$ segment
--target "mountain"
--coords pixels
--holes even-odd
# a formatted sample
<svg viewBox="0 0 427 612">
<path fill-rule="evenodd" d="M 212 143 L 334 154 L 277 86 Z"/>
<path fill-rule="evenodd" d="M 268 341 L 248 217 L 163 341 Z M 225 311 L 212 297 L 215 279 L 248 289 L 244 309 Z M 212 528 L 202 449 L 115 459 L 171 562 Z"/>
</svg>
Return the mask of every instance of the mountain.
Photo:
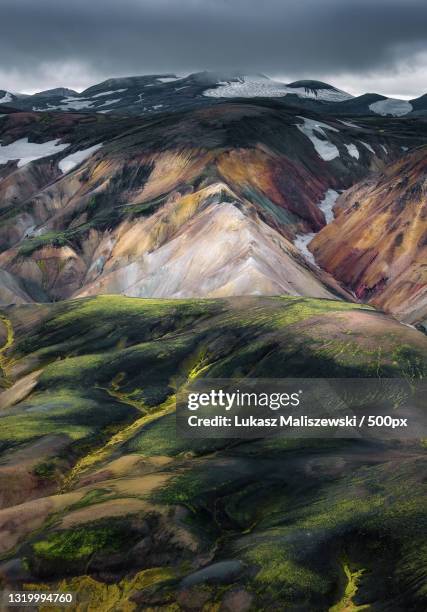
<svg viewBox="0 0 427 612">
<path fill-rule="evenodd" d="M 345 101 L 337 105 L 329 105 L 323 112 L 339 115 L 343 114 L 369 116 L 377 115 L 381 116 L 398 117 L 419 114 L 414 111 L 421 109 L 416 107 L 410 101 L 393 98 L 388 98 L 384 96 L 372 93 L 368 93 Z"/>
<path fill-rule="evenodd" d="M 199 297 L 251 294 L 284 294 L 353 299 L 345 288 L 317 266 L 306 246 L 307 239 L 333 218 L 332 206 L 339 193 L 389 161 L 400 157 L 403 148 L 418 146 L 425 140 L 423 122 L 393 123 L 385 133 L 383 121 L 357 124 L 293 112 L 272 101 L 216 104 L 208 108 L 163 114 L 161 120 L 93 114 L 49 113 L 49 120 L 39 113 L 12 113 L 0 120 L 0 178 L 1 225 L 0 230 L 0 266 L 6 273 L 3 300 L 9 301 L 13 276 L 17 300 L 54 300 L 101 293 L 120 293 L 141 297 Z"/>
<path fill-rule="evenodd" d="M 9 104 L 18 100 L 17 96 L 14 94 L 5 90 L 0 90 L 0 108 L 4 103 L 4 105 Z"/>
<path fill-rule="evenodd" d="M 425 94 L 421 96 L 410 101 L 412 105 L 415 112 L 420 114 L 421 115 L 425 114 L 427 110 L 427 94 Z"/>
<path fill-rule="evenodd" d="M 144 300 L 113 295 L 54 303 L 16 306 L 1 310 L 0 335 L 2 341 L 0 413 L 0 577 L 3 588 L 18 590 L 26 583 L 34 590 L 75 591 L 85 609 L 101 610 L 176 609 L 297 609 L 318 612 L 367 605 L 380 609 L 421 610 L 425 608 L 421 521 L 425 510 L 422 445 L 415 440 L 341 439 L 295 439 L 279 436 L 248 440 L 183 438 L 175 434 L 175 387 L 196 376 L 220 379 L 250 377 L 263 379 L 287 376 L 408 378 L 413 381 L 427 375 L 427 337 L 366 306 L 337 301 L 282 297 L 259 297 L 207 300 Z"/>
<path fill-rule="evenodd" d="M 287 85 L 279 81 L 272 80 L 263 75 L 241 75 L 243 76 L 230 77 L 220 80 L 216 83 L 214 88 L 204 91 L 203 95 L 212 97 L 227 98 L 275 97 L 279 98 L 287 96 L 291 97 L 295 96 L 300 99 L 310 99 L 318 101 L 338 102 L 352 98 L 351 95 L 323 82 L 308 80 L 296 81 Z"/>
<path fill-rule="evenodd" d="M 53 111 L 113 113 L 147 115 L 178 111 L 213 105 L 227 99 L 240 98 L 274 98 L 284 106 L 333 115 L 401 116 L 424 115 L 427 111 L 426 105 L 421 98 L 409 101 L 390 98 L 376 94 L 367 94 L 356 97 L 329 84 L 314 80 L 300 80 L 287 84 L 260 74 L 246 74 L 235 71 L 225 73 L 205 71 L 184 76 L 166 74 L 113 78 L 90 87 L 80 93 L 64 88 L 59 88 L 42 92 L 29 96 L 17 96 L 4 92 L 3 104 L 13 102 L 16 109 L 40 112 Z M 0 90 L 0 112 L 2 107 Z"/>
<path fill-rule="evenodd" d="M 317 100 L 340 102 L 346 100 L 350 99 L 354 96 L 337 88 L 329 84 L 315 80 L 299 80 L 288 84 L 287 87 L 299 92 L 297 95 L 301 97 L 312 97 Z"/>
<path fill-rule="evenodd" d="M 427 148 L 423 146 L 405 154 L 397 161 L 386 166 L 383 171 L 359 182 L 339 197 L 334 208 L 336 219 L 318 234 L 309 247 L 319 264 L 347 286 L 351 288 L 357 296 L 393 313 L 404 322 L 422 324 L 427 327 L 427 280 L 426 273 L 427 251 Z"/>
<path fill-rule="evenodd" d="M 79 94 L 63 90 L 14 99 L 0 109 L 0 587 L 5 591 L 37 590 L 78 593 L 77 608 L 113 612 L 120 610 L 301 610 L 339 612 L 346 610 L 426 610 L 425 559 L 421 526 L 425 518 L 423 443 L 404 432 L 349 430 L 332 436 L 235 439 L 181 437 L 176 431 L 175 398 L 190 383 L 218 379 L 276 381 L 285 378 L 341 379 L 369 387 L 364 379 L 407 381 L 423 400 L 427 373 L 427 337 L 422 331 L 426 316 L 426 120 L 418 110 L 398 117 L 365 109 L 385 98 L 368 96 L 357 114 L 355 98 L 333 101 L 341 93 L 326 84 L 310 81 L 279 85 L 260 75 L 201 73 L 182 78 L 171 75 L 110 79 Z M 204 94 L 225 89 L 263 93 L 227 98 Z M 376 415 L 384 397 L 369 394 L 369 414 Z M 352 113 L 334 110 L 353 105 Z"/>
</svg>

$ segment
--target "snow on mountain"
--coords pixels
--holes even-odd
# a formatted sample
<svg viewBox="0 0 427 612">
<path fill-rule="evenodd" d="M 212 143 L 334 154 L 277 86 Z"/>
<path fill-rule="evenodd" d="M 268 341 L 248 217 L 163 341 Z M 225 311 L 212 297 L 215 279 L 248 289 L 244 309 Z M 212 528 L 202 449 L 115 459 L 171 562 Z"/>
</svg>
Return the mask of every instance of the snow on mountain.
<svg viewBox="0 0 427 612">
<path fill-rule="evenodd" d="M 348 121 L 342 120 L 338 120 L 341 124 L 345 125 L 345 126 L 357 129 L 360 129 L 360 126 L 355 124 L 355 123 Z"/>
<path fill-rule="evenodd" d="M 359 151 L 356 146 L 357 145 L 351 144 L 344 144 L 350 156 L 354 157 L 355 159 L 359 159 L 360 155 Z"/>
<path fill-rule="evenodd" d="M 120 88 L 122 89 L 110 90 L 106 91 L 95 94 L 91 96 L 88 97 L 92 98 L 95 98 L 102 97 L 107 95 L 121 93 L 127 91 L 128 88 Z"/>
<path fill-rule="evenodd" d="M 181 77 L 177 77 L 173 76 L 175 77 L 159 77 L 158 76 L 157 81 L 160 81 L 162 83 L 167 83 L 174 82 L 181 79 L 179 78 Z"/>
<path fill-rule="evenodd" d="M 58 164 L 59 168 L 64 174 L 70 171 L 97 151 L 104 145 L 102 143 L 90 147 L 85 149 L 80 150 L 70 154 L 61 160 Z"/>
<path fill-rule="evenodd" d="M 316 234 L 313 232 L 303 234 L 299 234 L 296 236 L 293 244 L 300 252 L 305 258 L 308 261 L 314 266 L 319 267 L 312 253 L 308 248 L 308 244 L 313 240 Z"/>
<path fill-rule="evenodd" d="M 340 211 L 333 223 L 322 229 L 310 246 L 319 264 L 333 274 L 335 278 L 346 284 L 362 302 L 368 301 L 383 310 L 394 313 L 396 317 L 407 323 L 414 324 L 426 319 L 427 309 L 427 299 L 425 269 L 427 259 L 426 224 L 424 215 L 426 210 L 425 185 L 427 154 L 427 146 L 421 146 L 403 155 L 395 157 L 378 172 L 373 173 L 355 184 L 341 195 L 339 202 Z"/>
<path fill-rule="evenodd" d="M 375 102 L 369 105 L 369 109 L 373 112 L 380 115 L 384 116 L 391 115 L 397 117 L 406 115 L 412 111 L 413 107 L 411 103 L 407 101 L 393 98 L 386 98 L 386 99 Z"/>
<path fill-rule="evenodd" d="M 340 131 L 335 128 L 323 122 L 310 119 L 305 117 L 299 116 L 298 118 L 302 120 L 304 124 L 296 124 L 297 128 L 310 140 L 319 156 L 326 161 L 330 161 L 339 156 L 338 148 L 332 143 L 328 139 L 325 129 L 335 132 Z M 319 134 L 322 138 L 318 138 Z"/>
<path fill-rule="evenodd" d="M 114 99 L 108 100 L 101 104 L 100 107 L 104 107 L 107 106 L 120 102 L 121 98 L 118 98 Z"/>
<path fill-rule="evenodd" d="M 306 233 L 297 234 L 294 241 L 294 245 L 311 264 L 317 267 L 319 267 L 312 252 L 307 248 L 316 235 L 316 232 L 310 232 Z M 339 197 L 339 193 L 332 189 L 328 189 L 318 206 L 325 216 L 325 220 L 327 225 L 333 221 L 334 217 L 333 208 L 338 197 Z"/>
<path fill-rule="evenodd" d="M 60 138 L 43 143 L 33 143 L 28 141 L 28 138 L 23 138 L 7 145 L 0 144 L 0 165 L 5 164 L 9 161 L 18 160 L 18 168 L 22 167 L 34 160 L 56 154 L 61 151 L 70 146 L 69 144 L 60 144 Z"/>
<path fill-rule="evenodd" d="M 0 90 L 0 104 L 12 104 L 17 110 L 38 112 L 65 111 L 88 113 L 95 112 L 104 113 L 103 106 L 116 113 L 142 115 L 161 112 L 166 108 L 171 111 L 211 106 L 229 98 L 266 98 L 281 99 L 283 104 L 301 108 L 301 113 L 312 111 L 343 118 L 342 124 L 351 127 L 358 127 L 350 122 L 355 115 L 404 116 L 408 114 L 422 116 L 427 112 L 427 100 L 425 96 L 409 101 L 389 98 L 373 93 L 355 97 L 327 83 L 314 80 L 302 80 L 286 83 L 261 74 L 243 74 L 233 71 L 224 73 L 205 71 L 182 76 L 172 74 L 160 74 L 114 78 L 92 86 L 80 93 L 64 88 L 60 88 L 39 92 L 33 95 L 23 95 Z"/>
<path fill-rule="evenodd" d="M 240 77 L 224 81 L 218 81 L 217 87 L 208 89 L 203 92 L 203 96 L 214 97 L 224 97 L 228 98 L 239 97 L 282 97 L 288 95 L 296 95 L 301 98 L 306 98 L 330 102 L 339 102 L 353 97 L 349 94 L 324 83 L 313 81 L 297 81 L 288 85 L 279 81 L 272 80 L 265 76 L 261 75 L 250 76 L 245 75 Z"/>
<path fill-rule="evenodd" d="M 68 97 L 61 100 L 59 104 L 53 105 L 49 103 L 47 104 L 47 108 L 33 107 L 32 111 L 60 110 L 73 110 L 77 111 L 79 110 L 92 108 L 96 101 L 91 100 L 83 99 L 75 97 Z"/>
<path fill-rule="evenodd" d="M 371 145 L 363 141 L 360 141 L 361 144 L 369 151 L 373 154 L 375 155 L 375 152 Z"/>
<path fill-rule="evenodd" d="M 310 98 L 327 102 L 339 102 L 353 98 L 351 94 L 320 81 L 310 80 L 299 80 L 301 81 L 296 81 L 287 85 L 292 91 L 289 93 L 295 93 L 300 97 Z"/>
<path fill-rule="evenodd" d="M 326 225 L 332 222 L 334 218 L 333 208 L 338 197 L 339 197 L 339 193 L 332 189 L 328 189 L 325 194 L 323 200 L 319 203 L 319 207 L 322 211 L 325 217 Z"/>
<path fill-rule="evenodd" d="M 0 91 L 0 102 L 1 104 L 5 103 L 4 104 L 11 102 L 13 99 L 12 95 L 10 92 L 4 91 Z"/>
<path fill-rule="evenodd" d="M 51 113 L 45 117 L 36 113 L 10 113 L 0 126 L 3 160 L 16 159 L 1 168 L 0 196 L 9 217 L 0 229 L 3 269 L 55 300 L 84 294 L 109 293 L 164 297 L 292 293 L 326 297 L 343 291 L 325 271 L 309 234 L 318 231 L 333 218 L 334 202 L 338 192 L 383 166 L 382 161 L 400 159 L 402 146 L 417 147 L 426 140 L 423 120 L 386 120 L 375 115 L 361 120 L 359 128 L 352 128 L 337 121 L 278 103 L 258 99 L 209 103 L 180 113 L 168 112 L 166 120 L 148 121 L 130 115 L 123 118 L 96 115 L 99 105 L 119 96 L 111 94 L 97 98 L 90 115 Z M 146 95 L 143 105 L 160 106 L 159 113 L 173 108 L 171 98 Z M 36 147 L 36 151 L 10 151 L 10 144 L 25 138 L 26 147 Z M 16 164 L 51 153 L 55 154 L 16 170 Z M 351 157 L 345 144 L 358 146 L 359 159 Z M 70 143 L 68 150 L 57 153 L 58 143 Z M 322 270 L 315 267 L 307 251 L 312 251 Z M 378 155 L 370 154 L 360 140 L 368 143 Z M 207 84 L 202 83 L 197 91 L 200 99 Z M 142 91 L 140 84 L 131 91 L 134 97 Z M 174 85 L 161 84 L 156 89 L 173 89 Z M 102 88 L 102 92 L 116 90 L 116 85 Z M 388 154 L 380 147 L 385 143 Z"/>
<path fill-rule="evenodd" d="M 216 87 L 205 90 L 202 95 L 209 97 L 223 97 L 227 98 L 240 97 L 278 97 L 285 96 L 290 92 L 285 84 L 260 75 L 254 76 L 244 76 L 228 81 L 219 81 Z"/>
</svg>

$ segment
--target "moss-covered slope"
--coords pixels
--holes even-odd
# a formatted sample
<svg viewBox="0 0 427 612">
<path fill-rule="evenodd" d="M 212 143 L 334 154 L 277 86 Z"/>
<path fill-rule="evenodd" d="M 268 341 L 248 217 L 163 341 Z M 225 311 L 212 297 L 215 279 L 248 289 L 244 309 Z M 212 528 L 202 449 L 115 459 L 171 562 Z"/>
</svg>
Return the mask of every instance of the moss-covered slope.
<svg viewBox="0 0 427 612">
<path fill-rule="evenodd" d="M 369 307 L 330 300 L 294 298 L 243 298 L 216 300 L 145 300 L 115 296 L 101 296 L 47 305 L 23 305 L 3 309 L 0 330 L 2 386 L 0 417 L 0 581 L 15 588 L 34 584 L 79 591 L 79 610 L 98 609 L 220 610 L 232 606 L 244 610 L 359 610 L 421 610 L 425 607 L 423 533 L 425 523 L 422 443 L 376 443 L 353 440 L 303 441 L 280 438 L 256 441 L 186 440 L 175 437 L 174 393 L 188 377 L 318 377 L 425 377 L 427 368 L 427 337 Z"/>
</svg>

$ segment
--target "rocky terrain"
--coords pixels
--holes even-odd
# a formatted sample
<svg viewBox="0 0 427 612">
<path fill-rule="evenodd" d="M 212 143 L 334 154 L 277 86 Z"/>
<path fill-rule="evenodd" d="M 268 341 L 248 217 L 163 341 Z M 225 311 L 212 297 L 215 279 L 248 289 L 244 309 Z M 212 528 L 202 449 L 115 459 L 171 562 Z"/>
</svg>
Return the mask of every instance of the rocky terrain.
<svg viewBox="0 0 427 612">
<path fill-rule="evenodd" d="M 337 200 L 335 209 L 336 219 L 333 224 L 320 232 L 310 245 L 318 263 L 353 290 L 356 296 L 394 313 L 400 319 L 409 323 L 425 321 L 427 309 L 427 147 L 420 147 L 384 169 L 349 189 Z"/>
<path fill-rule="evenodd" d="M 327 231 L 329 249 L 334 252 L 334 205 L 340 193 L 367 179 L 425 142 L 426 121 L 419 119 L 364 118 L 358 122 L 292 113 L 273 101 L 241 102 L 224 103 L 192 111 L 165 113 L 157 119 L 63 113 L 10 112 L 0 119 L 1 159 L 0 296 L 3 302 L 48 301 L 88 295 L 118 293 L 139 297 L 210 297 L 252 294 L 270 295 L 283 294 L 341 298 L 349 300 L 370 299 L 370 292 L 356 292 L 344 277 L 330 275 L 317 250 L 315 259 L 307 246 L 316 233 Z M 425 314 L 422 305 L 410 322 L 421 323 Z M 392 312 L 398 312 L 395 301 L 383 304 Z M 407 296 L 402 294 L 398 300 L 400 304 Z"/>
</svg>

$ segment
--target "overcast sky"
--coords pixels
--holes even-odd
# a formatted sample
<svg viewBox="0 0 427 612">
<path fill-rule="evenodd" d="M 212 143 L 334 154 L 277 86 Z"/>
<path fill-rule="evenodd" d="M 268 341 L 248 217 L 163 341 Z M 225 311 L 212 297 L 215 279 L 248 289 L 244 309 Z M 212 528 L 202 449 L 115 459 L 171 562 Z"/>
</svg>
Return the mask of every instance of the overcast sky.
<svg viewBox="0 0 427 612">
<path fill-rule="evenodd" d="M 107 77 L 168 72 L 183 74 L 203 69 L 259 72 L 288 81 L 303 78 L 324 80 L 355 94 L 369 92 L 411 98 L 427 93 L 427 0 L 0 0 L 0 89 L 29 92 L 60 86 L 82 89 Z"/>
</svg>

